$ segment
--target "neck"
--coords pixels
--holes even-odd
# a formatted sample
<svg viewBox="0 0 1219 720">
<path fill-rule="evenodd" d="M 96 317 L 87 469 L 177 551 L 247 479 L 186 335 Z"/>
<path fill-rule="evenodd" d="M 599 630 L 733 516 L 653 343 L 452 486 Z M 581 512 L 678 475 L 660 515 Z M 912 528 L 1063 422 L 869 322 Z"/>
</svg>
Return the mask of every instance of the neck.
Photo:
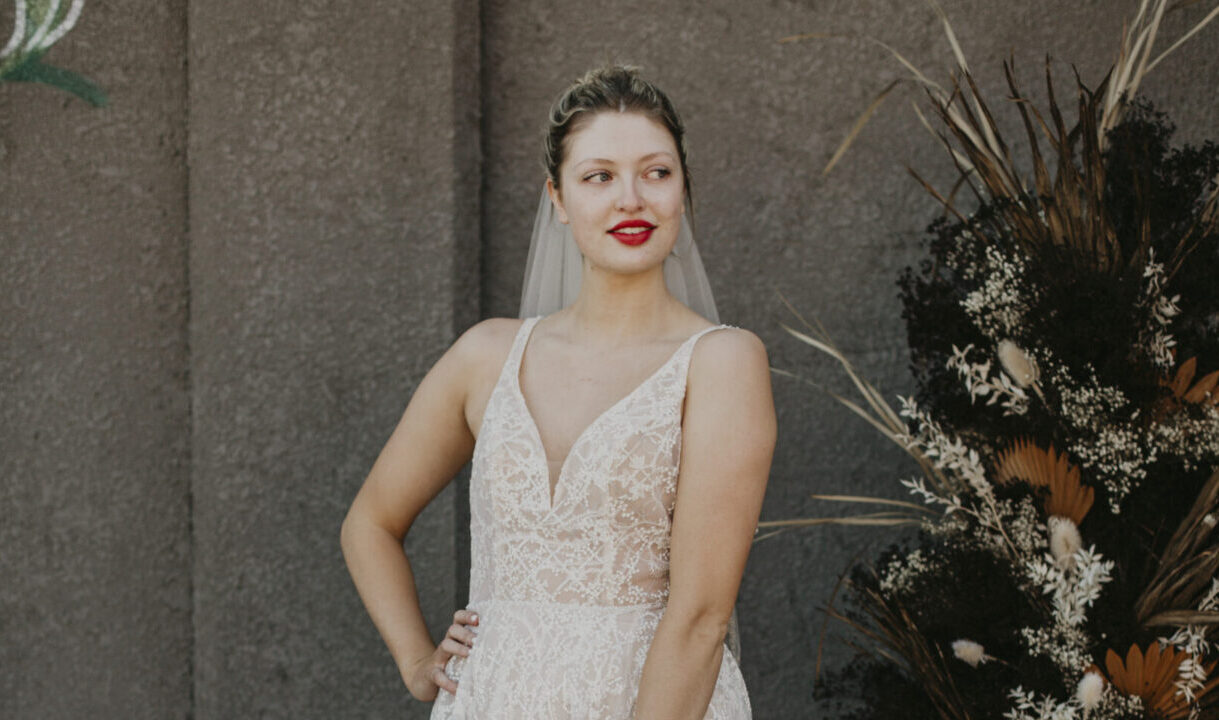
<svg viewBox="0 0 1219 720">
<path fill-rule="evenodd" d="M 590 334 L 617 342 L 634 338 L 655 337 L 668 334 L 680 313 L 681 303 L 669 293 L 664 280 L 662 267 L 632 275 L 624 275 L 597 270 L 586 264 L 583 271 L 580 291 L 576 299 L 568 309 L 572 332 L 579 334 Z"/>
</svg>

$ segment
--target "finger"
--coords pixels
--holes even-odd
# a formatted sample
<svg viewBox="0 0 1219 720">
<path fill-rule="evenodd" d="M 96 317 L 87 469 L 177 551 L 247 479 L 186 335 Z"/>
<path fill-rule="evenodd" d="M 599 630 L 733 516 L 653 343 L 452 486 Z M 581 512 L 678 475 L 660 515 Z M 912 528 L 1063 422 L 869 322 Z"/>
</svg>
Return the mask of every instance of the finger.
<svg viewBox="0 0 1219 720">
<path fill-rule="evenodd" d="M 477 634 L 468 627 L 456 624 L 449 627 L 446 633 L 446 637 L 450 637 L 459 642 L 472 647 Z"/>
<path fill-rule="evenodd" d="M 478 625 L 478 614 L 472 610 L 462 609 L 454 612 L 454 624 L 465 625 Z"/>
<path fill-rule="evenodd" d="M 437 666 L 433 668 L 431 680 L 438 687 L 451 693 L 455 694 L 457 690 L 457 684 L 444 672 L 443 668 Z"/>
<path fill-rule="evenodd" d="M 446 637 L 440 644 L 440 649 L 452 655 L 464 657 L 468 657 L 470 652 L 470 647 L 452 638 Z"/>
</svg>

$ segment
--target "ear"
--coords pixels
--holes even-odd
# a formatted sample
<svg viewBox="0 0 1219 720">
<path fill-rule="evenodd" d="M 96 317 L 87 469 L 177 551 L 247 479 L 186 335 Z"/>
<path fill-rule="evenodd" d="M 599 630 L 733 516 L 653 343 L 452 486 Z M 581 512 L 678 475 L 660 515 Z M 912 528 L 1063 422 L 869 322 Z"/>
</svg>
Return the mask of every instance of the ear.
<svg viewBox="0 0 1219 720">
<path fill-rule="evenodd" d="M 546 188 L 557 215 L 561 223 L 568 224 L 569 220 L 562 202 L 560 190 L 554 184 L 551 178 L 547 178 L 546 183 Z"/>
</svg>

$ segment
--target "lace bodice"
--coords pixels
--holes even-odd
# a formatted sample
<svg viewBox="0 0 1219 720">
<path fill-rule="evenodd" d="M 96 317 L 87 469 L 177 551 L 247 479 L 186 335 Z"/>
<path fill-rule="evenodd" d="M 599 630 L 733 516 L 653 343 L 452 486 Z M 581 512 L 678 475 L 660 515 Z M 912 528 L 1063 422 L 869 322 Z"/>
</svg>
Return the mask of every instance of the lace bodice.
<svg viewBox="0 0 1219 720">
<path fill-rule="evenodd" d="M 680 456 L 680 418 L 689 358 L 696 339 L 714 327 L 691 336 L 650 377 L 591 422 L 570 448 L 550 498 L 550 473 L 541 438 L 521 392 L 519 376 L 522 354 L 538 318 L 524 321 L 489 400 L 473 458 L 471 497 L 472 543 L 471 602 L 492 598 L 606 605 L 627 605 L 663 602 L 667 597 L 669 532 Z"/>
<path fill-rule="evenodd" d="M 723 326 L 709 327 L 692 335 L 651 375 L 597 418 L 579 435 L 563 463 L 551 497 L 551 475 L 541 437 L 520 389 L 520 360 L 538 317 L 523 321 L 488 401 L 472 460 L 470 607 L 480 613 L 478 636 L 468 661 L 454 657 L 448 670 L 459 682 L 457 697 L 441 692 L 432 718 L 598 719 L 630 717 L 644 659 L 668 597 L 670 532 L 681 453 L 681 417 L 690 357 L 698 337 Z M 707 718 L 749 718 L 749 706 L 740 671 L 727 651 Z"/>
</svg>

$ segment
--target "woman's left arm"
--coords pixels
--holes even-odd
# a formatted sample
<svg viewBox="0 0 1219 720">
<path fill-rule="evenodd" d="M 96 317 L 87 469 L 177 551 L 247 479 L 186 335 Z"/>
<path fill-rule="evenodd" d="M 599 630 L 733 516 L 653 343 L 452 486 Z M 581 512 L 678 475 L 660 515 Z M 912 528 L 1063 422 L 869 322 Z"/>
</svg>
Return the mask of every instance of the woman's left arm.
<svg viewBox="0 0 1219 720">
<path fill-rule="evenodd" d="M 699 341 L 691 361 L 684 414 L 681 459 L 670 546 L 670 591 L 667 607 L 653 639 L 644 665 L 636 706 L 636 720 L 703 719 L 714 690 L 724 650 L 723 642 L 761 509 L 776 438 L 776 423 L 767 356 L 762 342 L 750 331 L 734 329 L 711 332 Z"/>
</svg>

